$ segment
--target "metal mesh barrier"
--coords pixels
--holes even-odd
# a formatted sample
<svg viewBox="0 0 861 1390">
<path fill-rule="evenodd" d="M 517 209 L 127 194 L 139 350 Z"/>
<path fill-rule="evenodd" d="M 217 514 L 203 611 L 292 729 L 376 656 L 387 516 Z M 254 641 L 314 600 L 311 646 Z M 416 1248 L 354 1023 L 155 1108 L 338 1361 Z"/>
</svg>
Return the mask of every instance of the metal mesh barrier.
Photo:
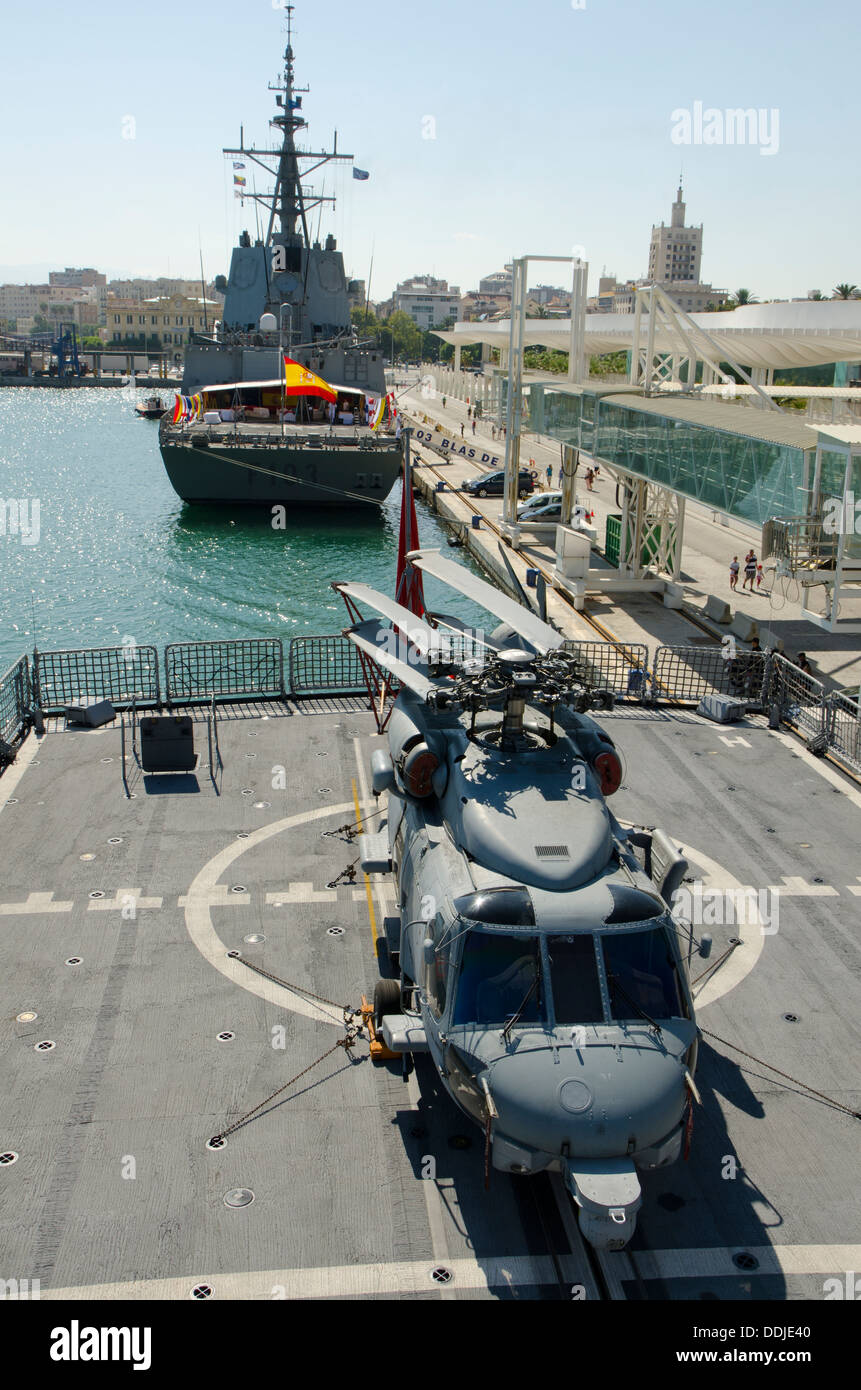
<svg viewBox="0 0 861 1390">
<path fill-rule="evenodd" d="M 810 734 L 827 733 L 827 714 L 824 687 L 822 683 L 812 676 L 807 675 L 785 657 L 776 654 L 772 660 L 766 700 L 769 707 L 776 704 L 779 708 L 781 718 Z"/>
<path fill-rule="evenodd" d="M 281 697 L 285 694 L 283 648 L 279 639 L 249 639 L 233 641 L 171 644 L 165 648 L 166 699 L 168 703 L 200 699 L 227 699 L 241 697 Z"/>
<path fill-rule="evenodd" d="M 829 750 L 833 756 L 853 771 L 861 774 L 861 706 L 858 701 L 841 694 L 833 694 L 828 698 L 827 727 Z"/>
<path fill-rule="evenodd" d="M 705 648 L 688 646 L 663 646 L 656 649 L 653 676 L 654 699 L 675 703 L 698 703 L 707 694 L 724 694 L 755 704 L 761 703 L 768 658 L 765 653 L 714 645 Z"/>
<path fill-rule="evenodd" d="M 29 663 L 26 656 L 22 656 L 0 679 L 0 741 L 10 744 L 17 738 L 25 724 L 30 703 Z"/>
<path fill-rule="evenodd" d="M 585 642 L 565 641 L 563 649 L 577 657 L 583 668 L 583 678 L 588 687 L 611 690 L 617 697 L 638 701 L 644 700 L 648 693 L 649 672 L 648 667 L 649 649 L 643 644 L 623 644 L 617 645 L 607 642 Z"/>
<path fill-rule="evenodd" d="M 129 646 L 37 653 L 33 673 L 34 702 L 46 713 L 57 712 L 83 698 L 108 699 L 117 709 L 134 701 L 137 706 L 160 703 L 158 652 L 154 646 Z"/>
<path fill-rule="evenodd" d="M 315 637 L 301 637 L 290 639 L 290 653 L 291 693 L 360 692 L 366 689 L 358 651 L 350 640 L 340 635 Z"/>
</svg>

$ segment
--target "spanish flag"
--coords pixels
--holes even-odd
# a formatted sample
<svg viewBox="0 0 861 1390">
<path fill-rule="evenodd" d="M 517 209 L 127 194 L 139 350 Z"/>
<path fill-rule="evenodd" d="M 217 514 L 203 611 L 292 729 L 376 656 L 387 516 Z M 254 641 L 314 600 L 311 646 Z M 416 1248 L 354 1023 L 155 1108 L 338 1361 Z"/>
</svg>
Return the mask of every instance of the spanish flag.
<svg viewBox="0 0 861 1390">
<path fill-rule="evenodd" d="M 284 354 L 284 387 L 286 396 L 317 396 L 332 402 L 337 401 L 337 391 L 321 378 Z"/>
</svg>

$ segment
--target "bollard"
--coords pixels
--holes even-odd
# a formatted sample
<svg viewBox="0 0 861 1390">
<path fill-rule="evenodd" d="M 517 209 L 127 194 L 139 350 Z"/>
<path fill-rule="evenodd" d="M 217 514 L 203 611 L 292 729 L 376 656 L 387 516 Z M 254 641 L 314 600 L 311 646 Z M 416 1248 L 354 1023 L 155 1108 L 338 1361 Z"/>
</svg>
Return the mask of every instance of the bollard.
<svg viewBox="0 0 861 1390">
<path fill-rule="evenodd" d="M 480 515 L 472 515 L 472 529 L 476 530 L 480 529 L 482 518 Z"/>
<path fill-rule="evenodd" d="M 446 484 L 445 480 L 438 480 L 436 484 L 436 492 L 439 493 L 446 491 Z"/>
<path fill-rule="evenodd" d="M 538 568 L 527 568 L 526 573 L 526 585 L 530 588 L 536 588 L 539 572 Z"/>
</svg>

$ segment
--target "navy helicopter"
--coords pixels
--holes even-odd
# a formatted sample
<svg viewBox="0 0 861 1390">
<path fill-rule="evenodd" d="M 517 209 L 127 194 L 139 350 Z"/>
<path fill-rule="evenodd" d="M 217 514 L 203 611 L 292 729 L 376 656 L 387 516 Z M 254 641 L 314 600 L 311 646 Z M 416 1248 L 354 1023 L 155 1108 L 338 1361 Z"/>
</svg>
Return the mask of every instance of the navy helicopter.
<svg viewBox="0 0 861 1390">
<path fill-rule="evenodd" d="M 620 754 L 588 709 L 613 707 L 612 693 L 594 687 L 590 670 L 542 619 L 435 551 L 410 552 L 408 562 L 471 598 L 502 621 L 491 635 L 469 645 L 470 630 L 453 617 L 427 613 L 425 620 L 363 584 L 335 584 L 344 597 L 381 615 L 352 625 L 344 635 L 400 685 L 387 729 L 389 746 L 371 754 L 373 794 L 388 796 L 386 830 L 360 837 L 364 872 L 394 874 L 400 918 L 388 943 L 399 978 L 379 980 L 374 995 L 374 1026 L 391 1053 L 404 1054 L 405 1076 L 414 1053 L 428 1052 L 448 1093 L 464 1113 L 484 1129 L 494 1168 L 519 1175 L 557 1169 L 577 1206 L 582 1233 L 596 1249 L 621 1250 L 633 1234 L 642 1198 L 638 1172 L 667 1166 L 679 1157 L 692 1105 L 698 1040 L 689 976 L 694 934 L 673 920 L 670 903 L 688 866 L 663 830 L 624 829 L 606 803 L 624 777 Z"/>
</svg>

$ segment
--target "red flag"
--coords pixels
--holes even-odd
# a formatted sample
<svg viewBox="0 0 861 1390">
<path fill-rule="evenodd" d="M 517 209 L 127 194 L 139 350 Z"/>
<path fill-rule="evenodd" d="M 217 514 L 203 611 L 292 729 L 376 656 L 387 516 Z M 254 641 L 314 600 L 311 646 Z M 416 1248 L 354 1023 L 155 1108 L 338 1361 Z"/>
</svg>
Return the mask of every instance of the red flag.
<svg viewBox="0 0 861 1390">
<path fill-rule="evenodd" d="M 411 467 L 407 442 L 404 459 L 404 475 L 397 564 L 396 602 L 420 617 L 424 616 L 426 610 L 421 573 L 405 560 L 407 553 L 420 548 L 418 535 L 416 511 L 412 488 Z"/>
</svg>

